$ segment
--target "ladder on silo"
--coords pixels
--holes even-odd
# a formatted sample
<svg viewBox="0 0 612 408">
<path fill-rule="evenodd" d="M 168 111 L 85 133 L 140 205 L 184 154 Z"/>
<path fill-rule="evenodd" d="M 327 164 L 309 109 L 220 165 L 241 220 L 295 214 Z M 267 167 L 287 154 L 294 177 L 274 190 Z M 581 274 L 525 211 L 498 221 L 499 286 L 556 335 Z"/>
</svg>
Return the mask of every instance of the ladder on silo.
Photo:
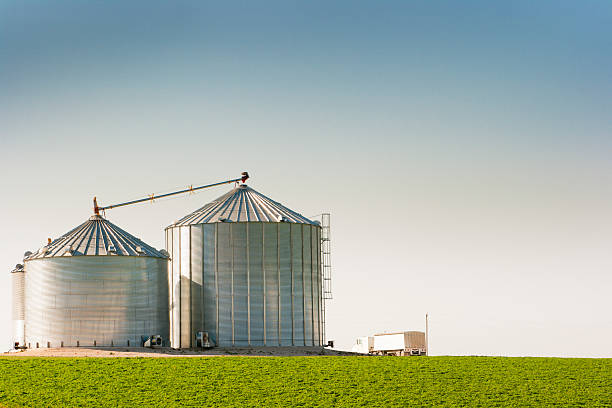
<svg viewBox="0 0 612 408">
<path fill-rule="evenodd" d="M 332 295 L 331 276 L 331 259 L 330 214 L 328 213 L 322 213 L 322 220 L 321 242 L 322 260 L 323 282 L 323 298 L 330 301 L 333 297 Z"/>
<path fill-rule="evenodd" d="M 330 213 L 323 213 L 321 216 L 321 257 L 322 275 L 323 279 L 322 286 L 323 291 L 322 295 L 323 299 L 322 310 L 322 334 L 323 342 L 325 345 L 327 341 L 326 336 L 326 300 L 332 300 L 331 273 L 331 247 L 330 224 Z"/>
</svg>

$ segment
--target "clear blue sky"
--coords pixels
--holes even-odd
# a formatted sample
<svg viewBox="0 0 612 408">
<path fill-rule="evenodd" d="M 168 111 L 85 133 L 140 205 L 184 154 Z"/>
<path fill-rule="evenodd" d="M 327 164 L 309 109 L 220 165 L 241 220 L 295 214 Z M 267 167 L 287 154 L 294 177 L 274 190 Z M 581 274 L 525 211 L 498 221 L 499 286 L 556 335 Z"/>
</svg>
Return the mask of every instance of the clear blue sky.
<svg viewBox="0 0 612 408">
<path fill-rule="evenodd" d="M 329 305 L 328 336 L 347 349 L 356 337 L 380 331 L 422 329 L 425 311 L 431 314 L 431 349 L 436 354 L 553 355 L 612 356 L 612 300 L 612 214 L 612 4 L 608 1 L 574 1 L 230 2 L 96 2 L 0 1 L 0 222 L 3 230 L 0 253 L 0 327 L 10 328 L 10 289 L 8 272 L 23 255 L 87 219 L 94 194 L 105 204 L 236 176 L 245 169 L 252 173 L 252 187 L 307 216 L 327 210 L 333 213 L 334 301 Z M 189 197 L 108 212 L 109 219 L 155 246 L 162 247 L 164 226 L 227 191 L 224 187 Z M 10 330 L 1 330 L 0 348 L 8 348 Z"/>
</svg>

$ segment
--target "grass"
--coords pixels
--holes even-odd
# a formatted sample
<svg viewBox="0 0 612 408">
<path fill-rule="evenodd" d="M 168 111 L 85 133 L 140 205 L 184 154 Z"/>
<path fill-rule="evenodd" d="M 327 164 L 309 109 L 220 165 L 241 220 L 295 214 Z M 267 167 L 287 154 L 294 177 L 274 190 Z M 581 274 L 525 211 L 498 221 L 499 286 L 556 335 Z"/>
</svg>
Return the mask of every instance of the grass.
<svg viewBox="0 0 612 408">
<path fill-rule="evenodd" d="M 84 406 L 100 407 L 147 406 L 320 406 L 324 407 L 339 406 L 478 406 L 482 407 L 509 406 L 612 407 L 612 359 L 503 358 L 499 357 L 431 357 L 423 358 L 379 357 L 274 357 L 156 358 L 32 358 L 9 357 L 0 359 L 0 406 L 15 407 Z"/>
</svg>

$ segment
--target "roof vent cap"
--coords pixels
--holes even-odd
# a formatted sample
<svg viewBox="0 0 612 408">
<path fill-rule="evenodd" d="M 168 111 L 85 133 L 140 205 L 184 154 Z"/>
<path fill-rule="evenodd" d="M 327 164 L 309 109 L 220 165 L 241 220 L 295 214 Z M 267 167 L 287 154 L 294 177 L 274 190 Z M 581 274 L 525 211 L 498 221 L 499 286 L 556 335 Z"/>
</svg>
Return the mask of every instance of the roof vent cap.
<svg viewBox="0 0 612 408">
<path fill-rule="evenodd" d="M 108 247 L 107 251 L 110 253 L 116 253 L 116 246 L 115 248 L 114 244 L 110 244 Z"/>
<path fill-rule="evenodd" d="M 136 246 L 135 248 L 136 252 L 140 253 L 140 254 L 144 253 L 144 251 L 142 247 L 140 246 Z"/>
</svg>

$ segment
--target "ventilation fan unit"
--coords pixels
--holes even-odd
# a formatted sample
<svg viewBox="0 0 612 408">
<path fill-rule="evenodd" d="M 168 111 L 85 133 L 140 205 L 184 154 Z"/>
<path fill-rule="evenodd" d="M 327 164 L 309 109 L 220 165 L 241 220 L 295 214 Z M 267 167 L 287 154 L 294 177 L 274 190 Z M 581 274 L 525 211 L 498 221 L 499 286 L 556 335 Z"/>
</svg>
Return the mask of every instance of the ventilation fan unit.
<svg viewBox="0 0 612 408">
<path fill-rule="evenodd" d="M 161 347 L 163 343 L 163 338 L 159 335 L 152 335 L 148 337 L 144 336 L 142 337 L 143 341 L 143 347 L 153 348 L 157 347 Z"/>
</svg>

